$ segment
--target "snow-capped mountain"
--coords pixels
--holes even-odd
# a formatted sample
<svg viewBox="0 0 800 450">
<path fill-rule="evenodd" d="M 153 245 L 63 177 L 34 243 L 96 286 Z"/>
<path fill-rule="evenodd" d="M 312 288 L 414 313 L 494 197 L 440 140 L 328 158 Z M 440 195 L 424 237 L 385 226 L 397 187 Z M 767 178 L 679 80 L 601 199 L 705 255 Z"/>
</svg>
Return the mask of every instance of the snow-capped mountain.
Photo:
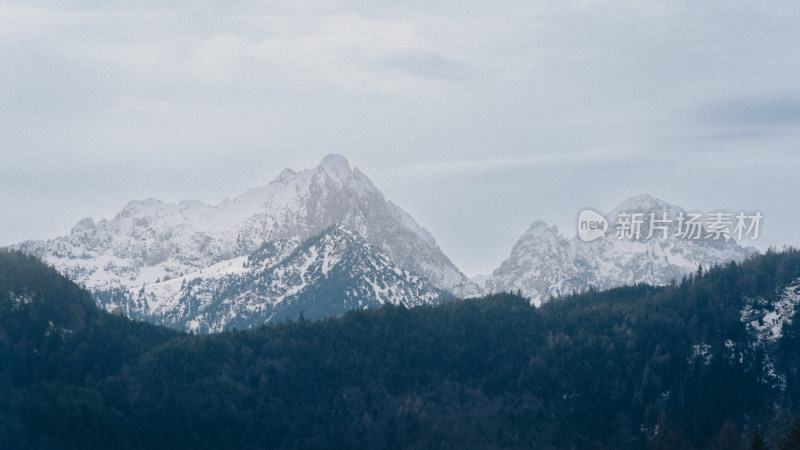
<svg viewBox="0 0 800 450">
<path fill-rule="evenodd" d="M 359 235 L 343 225 L 335 225 L 302 243 L 283 239 L 267 242 L 248 256 L 231 259 L 204 269 L 202 273 L 179 277 L 144 286 L 135 292 L 120 289 L 94 291 L 96 297 L 105 310 L 119 310 L 131 317 L 195 331 L 214 332 L 233 327 L 246 328 L 258 324 L 298 317 L 302 313 L 308 320 L 340 315 L 348 310 L 377 307 L 384 303 L 415 305 L 440 302 L 449 296 L 421 278 L 393 264 L 385 254 L 376 250 Z"/>
<path fill-rule="evenodd" d="M 46 241 L 27 241 L 13 247 L 42 258 L 72 279 L 96 293 L 116 293 L 103 296 L 109 308 L 113 306 L 131 313 L 148 310 L 148 318 L 180 299 L 189 299 L 167 293 L 176 279 L 194 287 L 193 280 L 223 279 L 229 275 L 242 274 L 245 262 L 269 243 L 287 252 L 338 224 L 361 238 L 375 253 L 403 271 L 403 275 L 428 284 L 426 292 L 463 290 L 470 282 L 440 250 L 431 234 L 417 224 L 411 216 L 384 197 L 367 176 L 338 155 L 328 155 L 316 168 L 297 172 L 287 168 L 272 182 L 214 206 L 195 201 L 184 201 L 177 204 L 151 199 L 130 202 L 113 219 L 96 222 L 90 218 L 82 219 L 68 235 Z M 123 291 L 137 293 L 130 306 L 123 305 L 119 297 Z M 410 292 L 393 288 L 391 302 L 403 301 L 399 295 Z M 269 299 L 274 302 L 283 297 L 285 293 Z M 147 297 L 137 295 L 144 288 Z M 208 324 L 219 323 L 209 318 Z M 420 298 L 431 299 L 426 293 Z"/>
<path fill-rule="evenodd" d="M 549 226 L 541 221 L 535 221 L 514 246 L 509 257 L 483 283 L 485 292 L 520 291 L 538 305 L 550 298 L 592 288 L 603 289 L 642 282 L 657 285 L 680 279 L 701 265 L 705 267 L 732 260 L 740 261 L 753 253 L 754 249 L 740 246 L 735 240 L 710 237 L 707 227 L 700 222 L 699 233 L 689 229 L 690 235 L 681 235 L 689 228 L 677 219 L 691 217 L 684 209 L 647 195 L 642 195 L 625 200 L 603 218 L 608 224 L 605 234 L 597 239 L 587 242 L 576 237 L 568 238 L 560 234 L 555 226 Z M 641 220 L 637 235 L 630 223 L 633 213 Z M 620 226 L 620 217 L 627 222 Z M 626 233 L 620 238 L 616 233 Z"/>
</svg>

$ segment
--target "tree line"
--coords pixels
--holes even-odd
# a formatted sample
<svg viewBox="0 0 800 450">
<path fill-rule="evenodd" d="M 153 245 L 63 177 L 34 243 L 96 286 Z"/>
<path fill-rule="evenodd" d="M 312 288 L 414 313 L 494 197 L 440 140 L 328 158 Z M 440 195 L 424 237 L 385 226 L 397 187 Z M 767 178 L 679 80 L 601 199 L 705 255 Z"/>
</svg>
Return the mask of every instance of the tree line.
<svg viewBox="0 0 800 450">
<path fill-rule="evenodd" d="M 590 291 L 553 300 L 536 309 L 522 296 L 508 293 L 413 308 L 391 305 L 347 313 L 340 317 L 309 322 L 302 314 L 294 321 L 211 335 L 190 335 L 98 311 L 88 294 L 33 257 L 0 250 L 0 447 L 9 448 L 587 448 L 769 448 L 798 448 L 800 393 L 800 307 L 777 341 L 757 346 L 740 314 L 747 303 L 759 298 L 765 311 L 783 295 L 783 287 L 800 278 L 800 252 L 792 249 L 755 256 L 746 262 L 701 269 L 667 286 L 634 285 L 601 292 Z"/>
</svg>

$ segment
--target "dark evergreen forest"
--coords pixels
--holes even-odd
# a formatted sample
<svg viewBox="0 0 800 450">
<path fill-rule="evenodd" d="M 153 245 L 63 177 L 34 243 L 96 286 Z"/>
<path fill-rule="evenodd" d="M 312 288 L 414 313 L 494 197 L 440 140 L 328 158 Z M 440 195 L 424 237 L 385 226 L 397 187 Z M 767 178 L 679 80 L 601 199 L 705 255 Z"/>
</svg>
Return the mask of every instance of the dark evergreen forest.
<svg viewBox="0 0 800 450">
<path fill-rule="evenodd" d="M 753 340 L 740 317 L 747 299 L 758 299 L 768 311 L 787 285 L 800 277 L 800 251 L 788 250 L 759 255 L 743 263 L 704 269 L 664 287 L 639 285 L 554 299 L 537 309 L 513 293 L 414 308 L 388 305 L 317 322 L 303 318 L 253 329 L 210 335 L 190 335 L 99 311 L 90 295 L 38 260 L 17 252 L 0 251 L 0 448 L 539 448 L 698 448 L 800 448 L 800 423 L 792 423 L 800 412 L 800 307 L 778 340 L 760 345 Z"/>
</svg>

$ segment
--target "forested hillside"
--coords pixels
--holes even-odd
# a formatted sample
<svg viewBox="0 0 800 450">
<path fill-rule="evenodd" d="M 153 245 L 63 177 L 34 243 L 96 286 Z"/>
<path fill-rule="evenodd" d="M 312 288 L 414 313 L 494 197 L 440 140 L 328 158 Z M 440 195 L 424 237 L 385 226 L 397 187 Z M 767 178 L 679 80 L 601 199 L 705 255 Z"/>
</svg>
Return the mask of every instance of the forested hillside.
<svg viewBox="0 0 800 450">
<path fill-rule="evenodd" d="M 311 322 L 303 318 L 252 330 L 193 336 L 98 312 L 88 294 L 36 260 L 18 253 L 0 252 L 0 448 L 679 448 L 747 448 L 757 428 L 767 445 L 781 445 L 800 406 L 800 308 L 796 308 L 800 275 L 800 251 L 788 250 L 705 270 L 663 288 L 640 285 L 555 299 L 536 309 L 518 295 L 508 294 L 408 309 L 400 305 L 347 313 L 341 318 Z"/>
</svg>

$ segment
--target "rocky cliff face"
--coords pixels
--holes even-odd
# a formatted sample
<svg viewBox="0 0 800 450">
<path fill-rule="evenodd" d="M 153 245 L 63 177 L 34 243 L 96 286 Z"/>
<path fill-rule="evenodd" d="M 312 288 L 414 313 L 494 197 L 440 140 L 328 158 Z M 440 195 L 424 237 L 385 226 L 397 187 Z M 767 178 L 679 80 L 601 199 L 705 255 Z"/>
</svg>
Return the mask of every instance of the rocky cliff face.
<svg viewBox="0 0 800 450">
<path fill-rule="evenodd" d="M 705 225 L 700 226 L 699 238 L 694 239 L 695 233 L 685 237 L 679 233 L 687 229 L 678 222 L 678 217 L 690 217 L 683 209 L 647 195 L 627 199 L 604 217 L 609 226 L 604 236 L 587 243 L 577 237 L 568 238 L 541 221 L 536 221 L 514 246 L 509 257 L 483 282 L 485 292 L 520 291 L 538 305 L 551 297 L 582 291 L 590 288 L 603 289 L 634 283 L 665 284 L 696 270 L 701 264 L 705 267 L 733 260 L 740 261 L 754 252 L 752 248 L 741 247 L 735 239 L 713 238 Z M 638 239 L 630 226 L 620 226 L 619 219 L 627 220 L 634 214 L 641 214 Z M 620 232 L 626 233 L 622 239 L 617 236 Z M 651 212 L 657 221 L 651 223 Z M 651 235 L 651 224 L 655 224 Z"/>
<path fill-rule="evenodd" d="M 189 285 L 201 284 L 205 290 L 220 289 L 230 283 L 229 276 L 263 279 L 263 273 L 253 274 L 242 265 L 269 244 L 288 253 L 339 224 L 339 232 L 353 234 L 352 246 L 373 254 L 373 259 L 382 261 L 380 270 L 401 270 L 403 280 L 415 280 L 416 288 L 394 287 L 388 297 L 376 294 L 361 301 L 365 305 L 381 301 L 402 302 L 429 301 L 444 291 L 459 291 L 470 285 L 467 279 L 439 249 L 433 237 L 398 206 L 388 201 L 366 176 L 339 155 L 329 155 L 315 168 L 298 172 L 286 169 L 271 183 L 214 206 L 194 201 L 171 204 L 152 199 L 130 202 L 113 219 L 96 222 L 90 218 L 82 219 L 68 235 L 47 241 L 27 241 L 14 247 L 44 259 L 72 279 L 98 294 L 107 308 L 118 308 L 132 315 L 163 323 L 183 325 L 192 302 L 200 302 L 199 298 L 167 288 L 178 280 Z M 270 303 L 279 303 L 287 299 L 286 292 L 246 296 L 245 281 L 236 285 L 244 297 Z M 224 321 L 213 319 L 207 314 L 201 327 L 216 329 L 235 320 L 230 314 L 244 309 L 231 306 Z M 172 318 L 167 311 L 179 309 L 186 312 Z M 364 275 L 376 283 L 381 274 Z"/>
</svg>

